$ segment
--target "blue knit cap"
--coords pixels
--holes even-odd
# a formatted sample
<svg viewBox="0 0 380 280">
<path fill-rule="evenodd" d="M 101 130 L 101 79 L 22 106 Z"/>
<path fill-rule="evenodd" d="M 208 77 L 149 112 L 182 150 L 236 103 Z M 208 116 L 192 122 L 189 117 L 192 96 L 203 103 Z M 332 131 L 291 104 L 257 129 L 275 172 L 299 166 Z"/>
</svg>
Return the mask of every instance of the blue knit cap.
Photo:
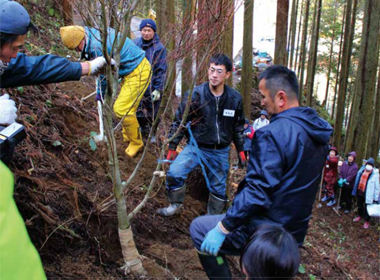
<svg viewBox="0 0 380 280">
<path fill-rule="evenodd" d="M 0 0 L 0 32 L 10 34 L 19 35 L 23 35 L 27 33 L 30 22 L 31 21 L 28 13 L 24 7 L 18 3 L 10 0 Z"/>
<path fill-rule="evenodd" d="M 142 21 L 140 25 L 140 31 L 145 27 L 150 27 L 155 33 L 156 31 L 156 24 L 154 20 L 150 19 L 146 19 L 142 20 Z"/>
</svg>

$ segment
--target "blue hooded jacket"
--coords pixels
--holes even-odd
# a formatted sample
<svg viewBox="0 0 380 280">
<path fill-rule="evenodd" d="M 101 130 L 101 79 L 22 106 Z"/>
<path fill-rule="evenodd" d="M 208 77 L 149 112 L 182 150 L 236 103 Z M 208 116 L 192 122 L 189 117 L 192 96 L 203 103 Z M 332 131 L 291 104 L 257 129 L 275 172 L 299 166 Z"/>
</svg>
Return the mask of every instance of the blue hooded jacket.
<svg viewBox="0 0 380 280">
<path fill-rule="evenodd" d="M 328 143 L 333 129 L 327 122 L 319 117 L 313 109 L 306 107 L 294 107 L 272 116 L 270 124 L 256 131 L 252 141 L 252 151 L 246 177 L 239 185 L 238 192 L 222 223 L 226 229 L 232 232 L 226 237 L 238 248 L 243 248 L 257 226 L 268 223 L 281 225 L 293 234 L 299 244 L 303 243 L 307 231 L 308 225 L 326 157 L 329 148 Z"/>
<path fill-rule="evenodd" d="M 153 72 L 151 83 L 147 90 L 146 94 L 149 93 L 149 94 L 155 90 L 158 90 L 159 92 L 163 92 L 165 86 L 165 82 L 167 67 L 166 56 L 167 52 L 165 47 L 160 41 L 159 37 L 156 33 L 151 41 L 145 41 L 140 37 L 134 39 L 133 42 L 140 48 L 145 51 L 145 56 L 151 64 Z"/>
<path fill-rule="evenodd" d="M 135 70 L 145 57 L 145 53 L 139 48 L 127 37 L 124 44 L 120 52 L 119 76 L 124 77 L 130 74 Z M 86 60 L 91 60 L 99 56 L 103 56 L 102 48 L 101 35 L 98 29 L 89 27 L 85 27 L 86 37 L 86 43 L 85 48 L 82 55 Z M 111 53 L 112 45 L 114 42 L 116 37 L 115 30 L 111 28 L 108 29 L 107 46 L 107 50 L 109 55 L 114 56 Z M 101 87 L 103 95 L 104 95 L 107 84 L 104 74 L 100 76 L 101 82 Z"/>
</svg>

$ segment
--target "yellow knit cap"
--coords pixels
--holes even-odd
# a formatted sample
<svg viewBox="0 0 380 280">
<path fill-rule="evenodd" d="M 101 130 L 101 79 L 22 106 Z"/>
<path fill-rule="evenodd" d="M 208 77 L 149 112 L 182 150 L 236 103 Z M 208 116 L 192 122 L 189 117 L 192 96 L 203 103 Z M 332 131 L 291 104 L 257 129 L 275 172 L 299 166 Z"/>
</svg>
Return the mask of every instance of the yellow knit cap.
<svg viewBox="0 0 380 280">
<path fill-rule="evenodd" d="M 62 41 L 65 46 L 71 50 L 74 50 L 80 43 L 84 37 L 85 35 L 85 30 L 82 26 L 72 25 L 74 26 L 69 26 L 61 27 L 60 29 L 60 33 Z"/>
</svg>

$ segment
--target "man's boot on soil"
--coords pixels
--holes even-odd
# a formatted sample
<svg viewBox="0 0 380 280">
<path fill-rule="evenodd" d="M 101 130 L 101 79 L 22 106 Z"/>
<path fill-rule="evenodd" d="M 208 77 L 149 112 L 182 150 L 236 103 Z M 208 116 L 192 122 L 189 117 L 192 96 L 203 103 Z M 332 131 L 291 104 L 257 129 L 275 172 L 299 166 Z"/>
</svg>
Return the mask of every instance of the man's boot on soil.
<svg viewBox="0 0 380 280">
<path fill-rule="evenodd" d="M 173 190 L 167 191 L 167 196 L 170 203 L 169 207 L 161 208 L 157 209 L 157 213 L 162 216 L 167 217 L 174 216 L 172 215 L 178 214 L 181 212 L 186 193 L 186 187 L 185 185 L 180 188 Z"/>
<path fill-rule="evenodd" d="M 210 192 L 209 196 L 207 209 L 208 213 L 208 215 L 214 215 L 221 214 L 225 208 L 227 201 L 228 200 L 220 198 L 214 194 Z"/>
<path fill-rule="evenodd" d="M 198 255 L 205 272 L 209 278 L 211 280 L 230 280 L 233 278 L 232 277 L 227 260 L 225 255 L 213 256 L 198 252 Z"/>
<path fill-rule="evenodd" d="M 139 124 L 135 116 L 131 115 L 132 116 L 126 116 L 122 124 L 123 128 L 123 133 L 125 133 L 126 137 L 129 141 L 129 144 L 125 152 L 128 156 L 132 158 L 136 156 L 140 150 L 141 151 L 143 149 L 144 145 L 141 139 L 141 136 Z M 123 138 L 124 140 L 124 135 Z"/>
</svg>

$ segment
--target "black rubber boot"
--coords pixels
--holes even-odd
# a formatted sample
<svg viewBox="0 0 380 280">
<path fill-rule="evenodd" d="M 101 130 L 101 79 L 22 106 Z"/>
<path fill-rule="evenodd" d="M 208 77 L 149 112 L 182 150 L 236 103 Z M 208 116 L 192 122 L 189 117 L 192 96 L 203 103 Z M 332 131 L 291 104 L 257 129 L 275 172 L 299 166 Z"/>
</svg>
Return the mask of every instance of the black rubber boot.
<svg viewBox="0 0 380 280">
<path fill-rule="evenodd" d="M 167 207 L 157 209 L 157 212 L 159 215 L 167 217 L 172 216 L 181 212 L 186 193 L 186 186 L 182 186 L 181 188 L 176 189 L 172 191 L 168 191 L 167 194 L 170 205 Z"/>
<path fill-rule="evenodd" d="M 208 215 L 214 215 L 221 214 L 225 208 L 226 205 L 228 201 L 225 199 L 220 198 L 210 192 L 209 197 L 207 209 L 208 213 Z"/>
<path fill-rule="evenodd" d="M 229 267 L 227 260 L 225 255 L 221 255 L 217 256 L 217 257 L 201 253 L 198 252 L 198 255 L 205 272 L 209 278 L 211 280 L 232 280 L 232 276 Z"/>
</svg>

